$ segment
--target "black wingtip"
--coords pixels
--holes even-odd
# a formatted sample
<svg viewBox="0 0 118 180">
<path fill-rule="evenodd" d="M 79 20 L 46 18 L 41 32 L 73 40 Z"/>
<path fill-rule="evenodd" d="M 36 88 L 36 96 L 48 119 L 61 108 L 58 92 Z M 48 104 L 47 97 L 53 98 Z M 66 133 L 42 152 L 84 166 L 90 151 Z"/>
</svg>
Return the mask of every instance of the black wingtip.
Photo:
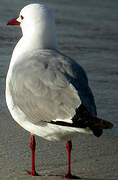
<svg viewBox="0 0 118 180">
<path fill-rule="evenodd" d="M 76 113 L 72 120 L 73 120 L 73 123 L 77 125 L 79 127 L 84 128 L 88 127 L 92 130 L 94 135 L 98 137 L 100 137 L 102 134 L 104 129 L 111 129 L 113 128 L 113 124 L 110 122 L 97 117 L 92 115 L 88 110 L 82 103 L 79 107 L 78 109 L 77 107 Z"/>
<path fill-rule="evenodd" d="M 103 130 L 101 129 L 90 129 L 94 132 L 93 133 L 96 137 L 100 137 L 103 133 Z"/>
</svg>

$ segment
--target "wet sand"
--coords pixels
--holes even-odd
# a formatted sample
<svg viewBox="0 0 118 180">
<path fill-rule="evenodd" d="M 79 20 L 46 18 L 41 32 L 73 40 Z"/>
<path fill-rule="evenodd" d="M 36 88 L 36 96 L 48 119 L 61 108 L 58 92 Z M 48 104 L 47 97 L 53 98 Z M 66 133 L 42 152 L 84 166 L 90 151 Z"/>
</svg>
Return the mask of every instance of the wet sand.
<svg viewBox="0 0 118 180">
<path fill-rule="evenodd" d="M 57 142 L 55 143 L 46 141 L 39 137 L 36 137 L 37 144 L 36 153 L 36 166 L 37 172 L 41 175 L 36 177 L 29 176 L 26 171 L 30 170 L 31 164 L 31 154 L 29 146 L 30 141 L 30 137 L 29 133 L 19 126 L 16 122 L 12 120 L 12 118 L 2 112 L 0 115 L 0 124 L 1 128 L 0 137 L 1 138 L 0 145 L 0 179 L 24 180 L 37 179 L 47 179 L 51 180 L 56 179 L 62 179 L 62 175 L 64 175 L 67 169 L 67 155 L 65 145 L 66 142 Z M 73 138 L 72 164 L 72 173 L 77 176 L 78 176 L 83 180 L 118 180 L 118 137 L 112 137 L 103 135 L 103 136 L 99 138 L 93 137 L 95 136 L 89 135 L 80 134 Z"/>
</svg>

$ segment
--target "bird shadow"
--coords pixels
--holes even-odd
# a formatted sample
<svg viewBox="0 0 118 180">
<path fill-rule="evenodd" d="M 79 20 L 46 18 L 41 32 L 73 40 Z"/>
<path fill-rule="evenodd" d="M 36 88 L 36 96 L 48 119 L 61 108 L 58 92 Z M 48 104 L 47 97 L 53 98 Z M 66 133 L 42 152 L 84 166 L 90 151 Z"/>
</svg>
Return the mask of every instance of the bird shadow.
<svg viewBox="0 0 118 180">
<path fill-rule="evenodd" d="M 74 176 L 72 178 L 69 178 L 69 179 L 79 179 L 79 180 L 109 180 L 107 178 L 104 178 L 104 179 L 103 178 L 93 178 L 93 177 L 92 178 L 89 177 L 88 179 L 87 177 L 84 178 L 84 177 Z M 46 176 L 50 177 L 51 175 L 52 177 L 61 177 L 62 179 L 65 179 L 63 175 L 54 175 L 54 174 L 50 174 Z M 112 179 L 112 180 L 118 180 L 118 179 Z M 68 178 L 67 178 L 68 179 Z"/>
<path fill-rule="evenodd" d="M 72 175 L 72 177 L 70 178 L 66 178 L 67 179 L 74 179 L 87 180 L 107 180 L 106 178 L 102 179 L 104 178 L 95 178 L 91 177 L 93 178 L 88 177 L 90 178 L 84 177 L 86 178 Z M 61 177 L 59 178 L 65 179 L 65 178 L 63 175 L 57 174 L 47 174 L 49 175 L 43 174 L 39 174 L 37 172 L 35 176 L 46 177 Z M 24 171 L 28 173 L 26 174 L 30 174 L 28 170 L 26 170 Z M 111 179 L 114 180 L 118 180 L 118 179 Z"/>
<path fill-rule="evenodd" d="M 62 177 L 60 178 L 65 179 L 65 177 L 64 175 L 57 174 L 55 175 L 56 174 L 51 174 L 45 175 L 47 174 L 41 174 L 37 173 L 34 175 L 32 175 L 30 171 L 26 170 L 25 171 L 26 173 L 32 176 L 36 176 L 47 177 Z M 71 178 L 66 178 L 67 179 L 82 179 L 80 177 L 72 175 Z"/>
<path fill-rule="evenodd" d="M 61 177 L 63 179 L 82 179 L 80 177 L 72 175 L 71 178 L 68 178 L 63 175 L 55 174 L 57 175 L 51 174 L 47 175 L 49 178 L 50 176 L 53 177 Z"/>
</svg>

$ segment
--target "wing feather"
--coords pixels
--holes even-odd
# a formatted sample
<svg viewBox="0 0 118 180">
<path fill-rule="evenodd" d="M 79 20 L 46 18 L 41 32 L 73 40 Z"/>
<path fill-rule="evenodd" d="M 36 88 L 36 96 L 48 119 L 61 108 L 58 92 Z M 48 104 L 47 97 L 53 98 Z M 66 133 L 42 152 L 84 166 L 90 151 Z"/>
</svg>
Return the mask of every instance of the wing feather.
<svg viewBox="0 0 118 180">
<path fill-rule="evenodd" d="M 93 96 L 89 87 L 88 86 L 88 81 L 85 74 L 83 70 L 79 65 L 69 58 L 62 55 L 56 52 L 50 53 L 43 53 L 42 57 L 40 53 L 35 56 L 33 55 L 29 57 L 25 55 L 25 59 L 21 58 L 17 64 L 13 67 L 12 77 L 10 81 L 10 90 L 13 100 L 15 106 L 17 106 L 26 114 L 30 121 L 37 124 L 41 121 L 45 121 L 49 122 L 56 119 L 68 119 L 73 117 L 75 113 L 76 108 L 81 104 L 81 102 L 85 104 L 92 113 L 95 114 L 96 110 Z"/>
</svg>

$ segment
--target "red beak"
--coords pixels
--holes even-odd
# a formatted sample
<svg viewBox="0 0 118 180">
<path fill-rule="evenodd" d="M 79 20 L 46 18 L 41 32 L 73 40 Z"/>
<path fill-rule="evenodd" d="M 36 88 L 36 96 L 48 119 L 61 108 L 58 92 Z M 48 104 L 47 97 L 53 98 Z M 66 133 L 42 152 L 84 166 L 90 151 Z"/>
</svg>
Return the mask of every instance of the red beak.
<svg viewBox="0 0 118 180">
<path fill-rule="evenodd" d="M 13 19 L 12 19 L 9 21 L 8 21 L 7 25 L 20 25 L 20 22 L 16 20 L 18 19 L 15 18 Z"/>
</svg>

